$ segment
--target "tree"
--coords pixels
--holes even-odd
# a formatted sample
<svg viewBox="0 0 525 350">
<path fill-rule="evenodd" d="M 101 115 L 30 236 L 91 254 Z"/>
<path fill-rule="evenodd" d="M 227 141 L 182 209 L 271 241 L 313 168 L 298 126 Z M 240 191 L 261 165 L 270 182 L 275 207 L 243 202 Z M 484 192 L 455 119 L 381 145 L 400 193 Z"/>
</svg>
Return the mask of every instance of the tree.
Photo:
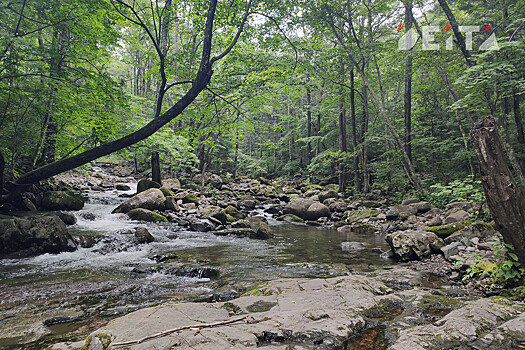
<svg viewBox="0 0 525 350">
<path fill-rule="evenodd" d="M 224 58 L 234 47 L 238 41 L 250 12 L 251 4 L 251 0 L 246 4 L 244 14 L 235 34 L 227 47 L 219 54 L 212 57 L 212 48 L 213 28 L 217 7 L 217 0 L 211 0 L 207 8 L 207 13 L 205 21 L 203 33 L 201 58 L 197 73 L 191 83 L 191 87 L 187 91 L 173 106 L 143 127 L 136 131 L 119 139 L 70 157 L 56 161 L 27 173 L 17 179 L 15 186 L 25 186 L 47 178 L 65 171 L 73 169 L 79 166 L 103 156 L 132 145 L 148 137 L 182 113 L 206 87 L 210 81 L 213 73 L 212 66 L 218 61 Z"/>
</svg>

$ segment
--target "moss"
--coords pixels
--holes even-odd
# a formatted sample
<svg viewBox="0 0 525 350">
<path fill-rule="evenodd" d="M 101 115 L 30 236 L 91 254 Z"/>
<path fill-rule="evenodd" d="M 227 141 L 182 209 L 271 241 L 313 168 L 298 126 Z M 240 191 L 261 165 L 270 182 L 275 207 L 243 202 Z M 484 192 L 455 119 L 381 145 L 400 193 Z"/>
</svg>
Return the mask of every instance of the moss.
<svg viewBox="0 0 525 350">
<path fill-rule="evenodd" d="M 382 204 L 380 202 L 376 201 L 364 201 L 360 204 L 363 206 L 371 208 L 378 208 L 382 206 Z"/>
<path fill-rule="evenodd" d="M 246 216 L 243 213 L 233 206 L 232 205 L 228 205 L 224 210 L 225 213 L 237 219 L 242 219 Z"/>
<path fill-rule="evenodd" d="M 163 194 L 166 197 L 172 196 L 174 195 L 172 191 L 165 187 L 160 187 L 159 189 Z"/>
<path fill-rule="evenodd" d="M 279 217 L 278 220 L 282 221 L 295 222 L 300 223 L 304 222 L 304 220 L 297 216 L 292 214 L 286 214 Z"/>
<path fill-rule="evenodd" d="M 315 226 L 317 227 L 322 226 L 322 224 L 316 221 L 306 221 L 306 224 L 311 226 Z"/>
<path fill-rule="evenodd" d="M 128 212 L 127 214 L 132 220 L 136 220 L 152 222 L 168 222 L 167 218 L 162 215 L 161 215 L 149 210 L 138 208 L 140 209 L 134 209 Z"/>
<path fill-rule="evenodd" d="M 246 307 L 246 310 L 253 313 L 261 312 L 265 312 L 268 311 L 279 304 L 276 302 L 269 302 L 260 300 Z"/>
<path fill-rule="evenodd" d="M 397 230 L 404 231 L 409 229 L 409 226 L 405 224 L 401 225 L 397 228 L 399 229 Z"/>
<path fill-rule="evenodd" d="M 443 238 L 445 238 L 462 229 L 467 226 L 471 223 L 469 220 L 465 220 L 467 221 L 458 222 L 445 225 L 435 226 L 431 226 L 427 227 L 427 231 L 435 233 L 438 237 Z"/>
<path fill-rule="evenodd" d="M 273 294 L 271 291 L 265 291 L 261 288 L 257 288 L 248 291 L 242 294 L 241 297 L 246 296 L 269 296 Z"/>
<path fill-rule="evenodd" d="M 194 194 L 187 194 L 182 200 L 184 204 L 189 203 L 193 203 L 197 205 L 199 204 L 199 201 L 196 195 Z"/>
<path fill-rule="evenodd" d="M 344 221 L 339 221 L 334 224 L 334 228 L 338 228 L 346 225 L 348 224 Z"/>
<path fill-rule="evenodd" d="M 287 196 L 291 199 L 298 199 L 301 197 L 297 194 L 290 194 Z"/>
<path fill-rule="evenodd" d="M 501 292 L 501 296 L 514 301 L 525 301 L 525 286 L 520 286 L 513 289 L 508 289 L 504 290 Z"/>
<path fill-rule="evenodd" d="M 319 185 L 313 184 L 314 185 L 309 185 L 302 187 L 301 191 L 304 193 L 309 191 L 311 190 L 315 190 L 322 191 L 324 189 L 323 187 Z"/>
<path fill-rule="evenodd" d="M 364 219 L 374 217 L 380 214 L 380 211 L 372 209 L 368 210 L 356 210 L 349 212 L 348 217 L 348 222 L 353 223 L 359 223 L 363 221 Z"/>
</svg>

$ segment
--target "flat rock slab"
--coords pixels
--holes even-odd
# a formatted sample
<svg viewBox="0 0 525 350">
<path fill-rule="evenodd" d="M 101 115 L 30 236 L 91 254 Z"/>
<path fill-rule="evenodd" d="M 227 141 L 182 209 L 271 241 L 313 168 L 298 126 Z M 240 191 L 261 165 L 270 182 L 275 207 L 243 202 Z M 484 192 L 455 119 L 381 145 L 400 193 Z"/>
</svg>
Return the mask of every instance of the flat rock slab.
<svg viewBox="0 0 525 350">
<path fill-rule="evenodd" d="M 269 348 L 271 341 L 289 341 L 325 347 L 341 345 L 347 337 L 360 331 L 367 325 L 362 315 L 366 311 L 390 301 L 394 302 L 400 300 L 381 281 L 361 276 L 345 276 L 328 279 L 290 279 L 274 281 L 246 296 L 224 303 L 173 303 L 139 310 L 114 320 L 92 334 L 89 349 L 99 349 L 102 343 L 110 338 L 112 343 L 122 342 L 139 339 L 165 330 L 204 323 L 211 323 L 224 321 L 244 315 L 248 316 L 245 320 L 212 328 L 202 328 L 198 331 L 188 330 L 149 340 L 143 343 L 109 348 L 126 349 L 200 349 L 205 350 L 254 348 L 268 341 Z M 274 349 L 282 349 L 286 346 L 275 345 Z"/>
</svg>

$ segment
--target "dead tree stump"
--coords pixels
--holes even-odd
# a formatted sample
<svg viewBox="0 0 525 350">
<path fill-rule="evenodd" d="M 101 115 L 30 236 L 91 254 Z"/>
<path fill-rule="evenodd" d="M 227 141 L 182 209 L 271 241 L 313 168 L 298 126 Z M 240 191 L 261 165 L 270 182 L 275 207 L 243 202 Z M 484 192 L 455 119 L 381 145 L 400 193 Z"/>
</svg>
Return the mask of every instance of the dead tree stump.
<svg viewBox="0 0 525 350">
<path fill-rule="evenodd" d="M 519 262 L 525 267 L 525 202 L 522 191 L 517 187 L 512 175 L 508 168 L 503 149 L 496 131 L 495 120 L 493 116 L 488 116 L 471 130 L 471 137 L 479 164 L 481 179 L 487 203 L 498 230 L 502 235 L 505 243 L 511 244 L 514 248 L 514 252 L 518 257 Z"/>
</svg>

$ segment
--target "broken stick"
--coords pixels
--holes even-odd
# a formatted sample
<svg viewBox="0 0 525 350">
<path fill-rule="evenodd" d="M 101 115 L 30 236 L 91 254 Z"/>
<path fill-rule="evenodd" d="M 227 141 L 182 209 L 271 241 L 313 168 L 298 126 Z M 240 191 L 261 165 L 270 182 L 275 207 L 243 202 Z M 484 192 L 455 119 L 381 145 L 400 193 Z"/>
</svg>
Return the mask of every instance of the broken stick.
<svg viewBox="0 0 525 350">
<path fill-rule="evenodd" d="M 181 332 L 182 330 L 194 328 L 211 328 L 216 326 L 229 324 L 237 322 L 245 319 L 249 316 L 245 314 L 245 316 L 229 320 L 212 323 L 204 324 L 199 324 L 172 329 L 163 331 L 155 334 L 149 335 L 137 340 L 114 343 L 110 345 L 116 346 L 120 346 L 134 344 L 139 344 L 147 340 L 168 335 L 172 333 Z"/>
</svg>

